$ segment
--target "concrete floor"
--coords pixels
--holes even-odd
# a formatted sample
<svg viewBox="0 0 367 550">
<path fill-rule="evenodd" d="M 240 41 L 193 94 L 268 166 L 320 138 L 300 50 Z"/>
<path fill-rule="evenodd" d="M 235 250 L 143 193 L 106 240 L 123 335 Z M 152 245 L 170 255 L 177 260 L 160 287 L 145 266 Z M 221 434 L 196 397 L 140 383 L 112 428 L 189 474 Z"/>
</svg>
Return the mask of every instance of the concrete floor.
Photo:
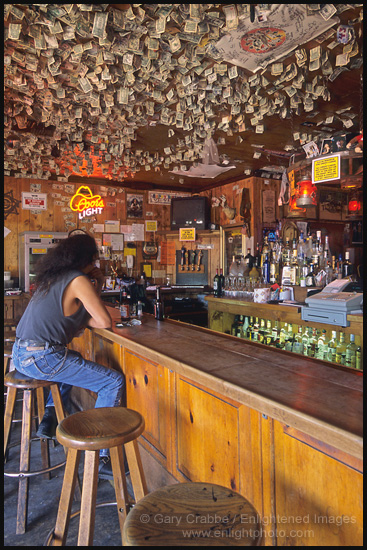
<svg viewBox="0 0 367 550">
<path fill-rule="evenodd" d="M 29 486 L 28 509 L 28 521 L 26 533 L 22 535 L 16 535 L 16 524 L 18 489 L 18 478 L 4 476 L 4 546 L 42 546 L 45 542 L 47 536 L 54 527 L 57 515 L 59 499 L 63 480 L 64 466 L 52 472 L 50 481 L 40 476 L 30 477 Z M 116 506 L 106 506 L 96 510 L 94 546 L 121 546 L 121 537 Z M 107 480 L 99 480 L 97 494 L 97 502 L 115 501 L 114 486 Z M 19 446 L 10 448 L 8 459 L 4 467 L 4 471 L 13 472 L 19 470 Z M 41 469 L 40 440 L 34 440 L 31 445 L 31 470 Z M 65 460 L 64 448 L 56 442 L 56 446 L 49 441 L 50 456 L 51 466 Z M 77 546 L 79 515 L 70 521 L 66 546 Z M 11 444 L 20 440 L 20 422 L 12 426 Z M 79 471 L 80 481 L 82 482 L 84 457 L 82 454 Z M 16 405 L 16 416 L 21 418 L 21 402 Z M 72 512 L 77 511 L 81 505 L 78 501 L 73 502 Z"/>
</svg>

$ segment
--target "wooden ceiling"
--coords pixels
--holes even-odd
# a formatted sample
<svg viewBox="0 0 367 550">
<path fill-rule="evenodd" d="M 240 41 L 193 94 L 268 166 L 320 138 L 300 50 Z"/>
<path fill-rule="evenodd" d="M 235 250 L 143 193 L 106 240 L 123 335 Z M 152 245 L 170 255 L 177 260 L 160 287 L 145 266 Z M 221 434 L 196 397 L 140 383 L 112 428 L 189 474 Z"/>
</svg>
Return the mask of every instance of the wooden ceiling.
<svg viewBox="0 0 367 550">
<path fill-rule="evenodd" d="M 269 11 L 261 12 L 256 5 L 254 13 L 246 12 L 251 4 L 94 4 L 88 5 L 16 4 L 5 6 L 5 79 L 4 121 L 5 125 L 4 165 L 6 174 L 17 177 L 45 178 L 78 183 L 86 182 L 140 189 L 161 189 L 196 192 L 255 175 L 273 175 L 279 178 L 291 155 L 300 160 L 305 157 L 302 145 L 312 140 L 320 146 L 323 139 L 342 133 L 358 133 L 362 125 L 362 4 L 303 5 L 305 17 L 318 15 L 320 22 L 326 22 L 320 13 L 320 6 L 335 6 L 337 19 L 330 29 L 305 44 L 296 44 L 290 53 L 255 73 L 219 58 L 214 47 L 223 36 L 231 35 L 231 28 L 260 28 L 277 4 L 268 4 Z M 212 138 L 217 147 L 219 158 L 218 165 L 235 167 L 213 178 L 189 177 L 176 171 L 189 169 L 202 162 L 202 152 L 207 138 Z M 320 60 L 319 68 L 313 69 L 310 57 L 316 53 Z M 307 60 L 303 66 L 296 54 L 304 48 Z M 275 63 L 283 63 L 281 74 L 273 74 Z M 343 44 L 341 31 L 349 33 Z M 296 95 L 291 98 L 290 85 Z M 235 66 L 238 74 L 229 72 Z"/>
</svg>

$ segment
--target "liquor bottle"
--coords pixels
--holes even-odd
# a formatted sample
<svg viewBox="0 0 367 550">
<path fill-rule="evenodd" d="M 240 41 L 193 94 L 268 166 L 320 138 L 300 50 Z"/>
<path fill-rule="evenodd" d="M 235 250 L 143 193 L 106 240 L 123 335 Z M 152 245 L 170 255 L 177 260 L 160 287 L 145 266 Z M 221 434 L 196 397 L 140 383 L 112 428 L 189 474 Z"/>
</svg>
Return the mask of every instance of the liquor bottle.
<svg viewBox="0 0 367 550">
<path fill-rule="evenodd" d="M 251 253 L 251 248 L 248 248 L 247 251 L 247 253 L 245 257 L 245 262 L 248 268 L 248 273 L 250 272 L 253 266 L 254 260 L 254 258 Z"/>
<path fill-rule="evenodd" d="M 349 259 L 349 251 L 346 251 L 345 254 L 345 259 L 342 265 L 342 278 L 343 278 L 347 277 L 353 273 L 353 267 Z"/>
<path fill-rule="evenodd" d="M 302 336 L 303 349 L 303 353 L 306 357 L 308 354 L 308 344 L 309 340 L 311 337 L 311 330 L 313 330 L 309 327 L 305 327 L 305 328 L 304 332 Z"/>
<path fill-rule="evenodd" d="M 251 340 L 253 339 L 252 336 L 254 324 L 254 320 L 253 316 L 250 316 L 249 322 L 246 333 L 246 339 Z"/>
<path fill-rule="evenodd" d="M 301 324 L 298 328 L 298 332 L 295 336 L 292 348 L 292 352 L 302 354 L 303 352 L 302 332 L 302 328 Z"/>
<path fill-rule="evenodd" d="M 318 329 L 314 328 L 312 330 L 312 334 L 308 341 L 307 348 L 307 356 L 310 357 L 315 357 L 317 345 L 317 330 Z"/>
<path fill-rule="evenodd" d="M 267 253 L 269 256 L 270 250 L 270 249 L 267 236 L 265 236 L 264 239 L 264 243 L 261 254 L 261 262 L 260 266 L 262 269 Z"/>
<path fill-rule="evenodd" d="M 220 286 L 220 296 L 222 297 L 224 294 L 225 282 L 225 278 L 223 274 L 223 270 L 221 267 L 220 270 L 219 280 Z"/>
<path fill-rule="evenodd" d="M 252 340 L 254 341 L 258 341 L 259 339 L 259 330 L 260 324 L 259 326 L 259 321 L 258 317 L 256 317 L 253 329 Z"/>
<path fill-rule="evenodd" d="M 281 284 L 284 285 L 290 285 L 291 283 L 291 269 L 290 260 L 289 260 L 287 255 L 283 255 L 283 264 L 282 271 Z"/>
<path fill-rule="evenodd" d="M 351 367 L 356 368 L 356 352 L 358 348 L 358 347 L 355 343 L 355 338 L 354 334 L 350 334 L 350 341 L 346 348 L 346 354 L 345 365 Z"/>
<path fill-rule="evenodd" d="M 309 271 L 306 276 L 306 285 L 307 287 L 311 287 L 315 286 L 315 272 L 313 263 L 311 263 Z"/>
<path fill-rule="evenodd" d="M 333 270 L 332 265 L 330 261 L 326 259 L 326 252 L 324 252 L 326 264 L 325 263 L 326 279 L 326 284 L 328 284 L 332 282 L 333 280 Z"/>
<path fill-rule="evenodd" d="M 337 335 L 336 331 L 332 331 L 332 337 L 330 341 L 328 342 L 327 359 L 328 361 L 335 362 L 336 353 L 337 341 Z"/>
<path fill-rule="evenodd" d="M 123 287 L 122 291 L 122 295 L 120 301 L 120 309 L 121 321 L 126 321 L 130 320 L 130 302 L 128 298 L 127 297 L 126 287 Z"/>
<path fill-rule="evenodd" d="M 335 362 L 339 364 L 345 364 L 346 352 L 346 350 L 345 337 L 343 332 L 340 332 L 339 342 L 337 345 L 336 349 Z"/>
<path fill-rule="evenodd" d="M 317 351 L 315 355 L 315 357 L 322 360 L 326 360 L 327 350 L 326 334 L 326 330 L 323 330 L 317 341 Z"/>
<path fill-rule="evenodd" d="M 160 292 L 160 287 L 158 286 L 156 290 L 156 299 L 154 305 L 154 309 L 155 319 L 160 321 L 163 320 L 164 316 L 164 308 Z"/>
<path fill-rule="evenodd" d="M 239 322 L 239 316 L 237 315 L 235 315 L 234 320 L 231 327 L 231 335 L 236 336 L 237 334 L 237 330 Z"/>
<path fill-rule="evenodd" d="M 259 259 L 256 255 L 255 260 L 255 261 L 251 270 L 249 274 L 249 277 L 255 280 L 258 280 L 260 277 L 260 272 L 258 264 L 259 260 Z"/>
<path fill-rule="evenodd" d="M 281 327 L 279 338 L 279 343 L 278 347 L 281 349 L 284 349 L 287 335 L 288 331 L 288 325 L 286 322 L 282 328 Z"/>
<path fill-rule="evenodd" d="M 283 266 L 285 263 L 289 263 L 290 265 L 291 257 L 291 249 L 289 244 L 289 240 L 290 239 L 286 238 L 286 244 L 283 249 L 282 254 L 282 256 Z"/>
<path fill-rule="evenodd" d="M 362 363 L 362 351 L 360 346 L 359 346 L 356 351 L 356 369 L 359 370 L 361 369 Z"/>
<path fill-rule="evenodd" d="M 285 340 L 285 344 L 284 349 L 287 351 L 292 351 L 293 345 L 294 340 L 293 327 L 292 323 L 289 323 L 288 326 L 288 332 L 286 335 Z"/>
<path fill-rule="evenodd" d="M 266 330 L 265 319 L 262 318 L 260 321 L 260 325 L 258 335 L 258 340 L 260 343 L 264 343 L 265 334 Z"/>
<path fill-rule="evenodd" d="M 272 250 L 271 255 L 269 273 L 269 280 L 270 284 L 273 284 L 277 282 L 277 269 L 276 254 L 275 250 Z"/>
<path fill-rule="evenodd" d="M 334 280 L 338 278 L 338 271 L 336 263 L 336 259 L 335 256 L 332 256 L 332 264 L 331 262 L 332 270 L 332 280 Z"/>
<path fill-rule="evenodd" d="M 236 333 L 235 335 L 240 338 L 242 338 L 243 332 L 244 316 L 242 315 L 239 316 L 239 321 L 238 321 Z"/>
<path fill-rule="evenodd" d="M 339 279 L 343 278 L 342 269 L 342 263 L 343 265 L 342 258 L 342 254 L 339 254 L 339 256 L 337 264 L 337 279 Z"/>
<path fill-rule="evenodd" d="M 324 256 L 326 254 L 327 261 L 331 261 L 332 255 L 330 250 L 328 237 L 326 234 L 325 239 L 324 252 Z"/>
<path fill-rule="evenodd" d="M 279 339 L 280 333 L 279 335 L 278 321 L 275 321 L 274 325 L 272 329 L 272 345 L 276 347 L 279 347 Z"/>
<path fill-rule="evenodd" d="M 304 256 L 305 252 L 305 242 L 303 236 L 303 232 L 301 232 L 299 238 L 299 240 L 297 246 L 297 255 L 298 261 L 299 263 L 301 261 L 302 253 Z"/>
<path fill-rule="evenodd" d="M 214 297 L 220 297 L 221 293 L 220 286 L 220 280 L 218 272 L 218 268 L 216 268 L 216 274 L 214 277 L 213 281 L 213 285 Z"/>
<path fill-rule="evenodd" d="M 270 268 L 269 255 L 267 252 L 265 255 L 265 259 L 263 260 L 262 273 L 263 280 L 266 284 L 270 283 Z"/>
<path fill-rule="evenodd" d="M 299 277 L 297 283 L 297 275 L 299 271 L 298 267 L 297 254 L 297 250 L 295 247 L 292 252 L 291 268 L 290 272 L 291 276 L 291 285 L 299 285 Z"/>
<path fill-rule="evenodd" d="M 242 330 L 242 338 L 246 338 L 248 326 L 249 326 L 249 318 L 248 316 L 244 316 Z"/>
<path fill-rule="evenodd" d="M 266 329 L 265 331 L 263 343 L 267 345 L 272 345 L 273 343 L 273 336 L 272 329 L 271 320 L 267 320 L 266 325 Z"/>
</svg>

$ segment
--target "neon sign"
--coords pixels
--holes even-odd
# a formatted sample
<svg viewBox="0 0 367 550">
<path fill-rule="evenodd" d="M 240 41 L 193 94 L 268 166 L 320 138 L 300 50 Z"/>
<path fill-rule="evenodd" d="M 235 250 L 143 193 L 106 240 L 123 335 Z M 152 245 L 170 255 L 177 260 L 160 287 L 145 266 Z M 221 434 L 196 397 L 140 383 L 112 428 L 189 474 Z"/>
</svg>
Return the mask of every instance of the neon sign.
<svg viewBox="0 0 367 550">
<path fill-rule="evenodd" d="M 100 195 L 93 195 L 89 187 L 85 186 L 81 186 L 73 196 L 70 201 L 70 208 L 74 211 L 78 212 L 79 219 L 83 219 L 85 216 L 89 216 L 97 214 L 101 214 L 103 209 L 105 206 L 103 199 Z"/>
</svg>

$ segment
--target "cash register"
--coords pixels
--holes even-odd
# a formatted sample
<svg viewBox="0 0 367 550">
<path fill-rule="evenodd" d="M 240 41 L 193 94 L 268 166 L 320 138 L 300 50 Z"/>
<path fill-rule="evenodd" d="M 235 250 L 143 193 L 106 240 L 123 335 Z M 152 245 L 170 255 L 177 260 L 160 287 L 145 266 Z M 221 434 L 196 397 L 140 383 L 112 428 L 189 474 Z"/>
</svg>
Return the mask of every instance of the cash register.
<svg viewBox="0 0 367 550">
<path fill-rule="evenodd" d="M 301 315 L 303 320 L 342 326 L 349 326 L 350 324 L 346 316 L 353 313 L 362 313 L 363 301 L 363 293 L 357 291 L 362 289 L 348 277 L 344 279 L 334 280 L 321 291 L 306 298 L 305 300 L 306 306 L 302 307 Z"/>
</svg>

